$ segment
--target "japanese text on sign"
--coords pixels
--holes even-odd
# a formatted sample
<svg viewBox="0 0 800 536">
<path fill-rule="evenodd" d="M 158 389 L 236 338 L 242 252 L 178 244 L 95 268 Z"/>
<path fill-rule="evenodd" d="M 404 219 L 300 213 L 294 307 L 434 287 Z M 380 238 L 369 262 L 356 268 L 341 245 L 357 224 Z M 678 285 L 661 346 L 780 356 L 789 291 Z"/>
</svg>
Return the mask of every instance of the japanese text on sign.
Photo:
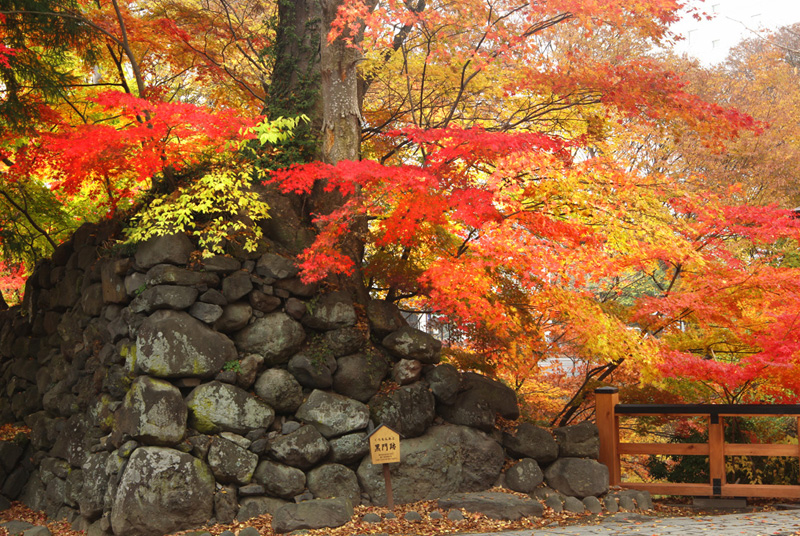
<svg viewBox="0 0 800 536">
<path fill-rule="evenodd" d="M 400 462 L 400 447 L 399 434 L 386 427 L 381 427 L 373 433 L 369 440 L 370 448 L 371 460 L 373 464 L 394 463 Z"/>
</svg>

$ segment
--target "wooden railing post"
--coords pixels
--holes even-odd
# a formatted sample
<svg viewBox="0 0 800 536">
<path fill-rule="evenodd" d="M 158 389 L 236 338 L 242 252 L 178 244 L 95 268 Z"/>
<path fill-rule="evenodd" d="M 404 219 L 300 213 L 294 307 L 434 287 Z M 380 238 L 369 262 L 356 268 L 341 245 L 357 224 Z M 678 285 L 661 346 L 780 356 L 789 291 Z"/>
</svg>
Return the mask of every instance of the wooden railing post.
<svg viewBox="0 0 800 536">
<path fill-rule="evenodd" d="M 713 496 L 722 496 L 722 488 L 725 484 L 725 452 L 723 418 L 717 414 L 711 414 L 709 417 L 709 454 L 710 474 Z"/>
<path fill-rule="evenodd" d="M 609 485 L 614 486 L 620 485 L 621 480 L 619 455 L 618 451 L 619 439 L 619 424 L 615 409 L 619 401 L 618 387 L 602 387 L 595 389 L 596 421 L 599 432 L 599 462 L 607 466 L 609 470 Z"/>
<path fill-rule="evenodd" d="M 797 454 L 799 462 L 800 460 L 800 417 L 797 417 L 796 420 L 797 431 L 798 445 L 797 444 L 798 449 Z"/>
</svg>

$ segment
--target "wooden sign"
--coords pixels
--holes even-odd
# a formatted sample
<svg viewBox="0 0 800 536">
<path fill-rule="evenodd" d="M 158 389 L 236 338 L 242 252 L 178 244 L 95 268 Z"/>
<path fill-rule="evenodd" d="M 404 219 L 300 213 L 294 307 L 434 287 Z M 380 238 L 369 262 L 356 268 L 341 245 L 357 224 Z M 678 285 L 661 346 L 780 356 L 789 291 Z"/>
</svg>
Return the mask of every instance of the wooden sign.
<svg viewBox="0 0 800 536">
<path fill-rule="evenodd" d="M 400 435 L 386 425 L 381 425 L 375 429 L 369 437 L 369 441 L 371 461 L 374 465 L 392 463 L 398 463 L 401 461 L 400 450 Z"/>
<path fill-rule="evenodd" d="M 394 510 L 393 496 L 389 463 L 398 463 L 401 461 L 400 450 L 400 438 L 399 434 L 386 425 L 380 424 L 368 437 L 372 464 L 377 465 L 382 465 L 386 488 L 387 506 L 390 510 Z"/>
</svg>

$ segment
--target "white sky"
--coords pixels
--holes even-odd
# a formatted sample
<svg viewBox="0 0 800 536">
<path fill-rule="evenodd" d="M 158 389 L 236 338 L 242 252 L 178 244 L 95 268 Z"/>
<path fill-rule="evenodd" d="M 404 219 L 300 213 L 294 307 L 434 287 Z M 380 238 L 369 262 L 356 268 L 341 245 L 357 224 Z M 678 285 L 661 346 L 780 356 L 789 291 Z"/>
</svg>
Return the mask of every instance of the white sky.
<svg viewBox="0 0 800 536">
<path fill-rule="evenodd" d="M 707 0 L 703 3 L 696 0 L 690 0 L 690 4 L 700 6 L 705 12 L 715 14 L 714 20 L 698 22 L 692 18 L 686 18 L 673 26 L 674 31 L 683 35 L 685 39 L 676 46 L 677 51 L 699 58 L 707 66 L 724 60 L 729 49 L 743 38 L 753 36 L 755 31 L 766 29 L 775 29 L 781 26 L 800 22 L 800 0 Z"/>
</svg>

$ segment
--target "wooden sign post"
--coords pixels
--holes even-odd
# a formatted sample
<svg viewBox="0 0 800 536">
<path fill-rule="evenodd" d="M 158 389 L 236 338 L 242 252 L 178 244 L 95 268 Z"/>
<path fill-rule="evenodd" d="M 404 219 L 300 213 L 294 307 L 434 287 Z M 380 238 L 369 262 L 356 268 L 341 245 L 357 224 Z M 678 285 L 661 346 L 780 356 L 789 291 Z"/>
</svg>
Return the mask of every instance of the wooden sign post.
<svg viewBox="0 0 800 536">
<path fill-rule="evenodd" d="M 387 501 L 387 505 L 390 510 L 394 509 L 390 472 L 388 463 L 399 463 L 401 459 L 400 452 L 400 438 L 399 434 L 386 425 L 381 424 L 368 436 L 371 456 L 371 462 L 375 465 L 382 464 L 386 488 Z"/>
</svg>

